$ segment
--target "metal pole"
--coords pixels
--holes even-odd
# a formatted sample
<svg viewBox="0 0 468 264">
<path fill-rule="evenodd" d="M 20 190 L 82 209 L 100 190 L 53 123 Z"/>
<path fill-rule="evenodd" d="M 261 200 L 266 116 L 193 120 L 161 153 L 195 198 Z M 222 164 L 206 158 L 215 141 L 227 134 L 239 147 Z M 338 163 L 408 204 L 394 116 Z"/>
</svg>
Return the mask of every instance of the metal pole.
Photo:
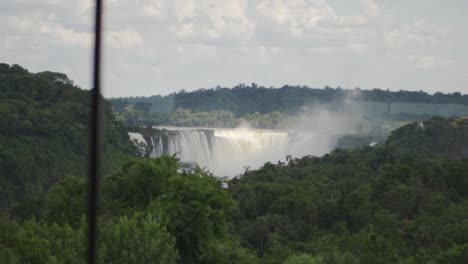
<svg viewBox="0 0 468 264">
<path fill-rule="evenodd" d="M 90 136 L 89 143 L 89 166 L 90 170 L 89 175 L 89 201 L 88 224 L 88 263 L 92 264 L 96 264 L 97 248 L 97 217 L 99 182 L 101 167 L 102 122 L 101 107 L 100 103 L 101 99 L 101 81 L 100 77 L 101 71 L 101 44 L 102 22 L 102 0 L 96 0 L 95 19 L 94 59 L 93 86 L 92 96 Z"/>
</svg>

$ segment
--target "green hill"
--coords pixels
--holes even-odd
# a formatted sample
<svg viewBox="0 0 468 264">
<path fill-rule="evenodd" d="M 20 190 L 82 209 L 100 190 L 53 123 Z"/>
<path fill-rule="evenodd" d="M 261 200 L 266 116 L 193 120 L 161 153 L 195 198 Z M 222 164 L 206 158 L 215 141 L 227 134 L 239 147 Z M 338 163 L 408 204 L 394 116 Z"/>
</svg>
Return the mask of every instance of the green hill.
<svg viewBox="0 0 468 264">
<path fill-rule="evenodd" d="M 31 73 L 17 65 L 0 64 L 0 204 L 0 208 L 7 208 L 25 199 L 32 199 L 66 175 L 74 175 L 83 176 L 87 175 L 88 143 L 88 128 L 90 108 L 90 91 L 80 90 L 65 74 L 51 72 Z M 118 168 L 125 157 L 134 153 L 134 147 L 130 144 L 126 130 L 123 126 L 115 122 L 110 111 L 110 105 L 105 101 L 106 122 L 105 143 L 104 149 L 105 171 L 110 172 Z"/>
</svg>

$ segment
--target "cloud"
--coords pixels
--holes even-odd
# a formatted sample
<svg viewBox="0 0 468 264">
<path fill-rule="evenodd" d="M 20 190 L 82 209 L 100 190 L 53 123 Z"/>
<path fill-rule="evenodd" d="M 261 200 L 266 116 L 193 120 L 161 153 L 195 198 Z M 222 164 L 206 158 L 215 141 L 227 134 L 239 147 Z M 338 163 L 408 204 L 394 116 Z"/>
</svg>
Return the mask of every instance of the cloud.
<svg viewBox="0 0 468 264">
<path fill-rule="evenodd" d="M 425 69 L 439 67 L 445 67 L 449 65 L 455 61 L 448 59 L 444 58 L 440 58 L 435 56 L 428 55 L 424 56 L 413 55 L 409 55 L 407 58 L 409 62 L 413 64 L 416 67 L 421 69 Z"/>
<path fill-rule="evenodd" d="M 247 1 L 243 0 L 219 1 L 198 1 L 192 0 L 187 4 L 185 0 L 181 3 L 176 1 L 172 2 L 183 8 L 175 8 L 176 12 L 177 21 L 176 25 L 172 27 L 173 32 L 178 36 L 183 38 L 212 39 L 216 39 L 227 38 L 231 40 L 241 40 L 249 39 L 253 33 L 254 26 L 249 19 L 246 14 Z"/>
<path fill-rule="evenodd" d="M 449 27 L 430 17 L 415 14 L 418 6 L 405 5 L 405 10 L 412 15 L 407 19 L 394 7 L 398 4 L 384 0 L 354 0 L 344 3 L 328 0 L 232 0 L 228 1 L 208 0 L 110 0 L 105 2 L 105 51 L 105 82 L 110 96 L 167 93 L 183 89 L 187 90 L 218 85 L 232 86 L 241 82 L 280 86 L 286 83 L 316 86 L 329 85 L 353 85 L 377 87 L 391 84 L 389 88 L 402 89 L 409 80 L 431 87 L 432 83 L 423 83 L 424 76 L 418 75 L 423 70 L 447 69 L 447 71 L 461 68 L 462 58 L 468 59 L 465 49 L 466 38 L 455 26 Z M 0 57 L 8 63 L 20 63 L 33 70 L 48 70 L 65 71 L 83 87 L 89 88 L 93 21 L 93 0 L 64 1 L 58 0 L 19 0 L 6 2 L 0 11 Z M 432 8 L 429 0 L 424 8 Z M 458 88 L 463 81 L 459 79 L 456 83 Z M 403 73 L 397 71 L 403 68 L 408 70 Z"/>
<path fill-rule="evenodd" d="M 107 24 L 113 27 L 117 27 L 130 24 L 134 27 L 143 32 L 157 33 L 159 38 L 164 38 L 164 41 L 209 42 L 219 43 L 220 40 L 225 42 L 232 41 L 236 42 L 245 40 L 250 38 L 254 31 L 254 25 L 246 15 L 248 1 L 244 0 L 218 1 L 210 0 L 175 0 L 171 1 L 163 0 L 156 0 L 152 1 L 144 0 L 128 0 L 111 2 L 107 8 L 108 9 Z M 128 15 L 128 10 L 132 11 L 134 15 Z"/>
<path fill-rule="evenodd" d="M 141 48 L 144 44 L 144 39 L 142 35 L 138 32 L 135 31 L 131 29 L 125 29 L 121 31 L 111 31 L 106 33 L 106 43 L 112 47 L 115 48 L 127 48 L 131 47 L 136 48 Z"/>
<path fill-rule="evenodd" d="M 81 32 L 71 28 L 67 28 L 62 25 L 55 22 L 53 18 L 49 17 L 46 19 L 23 17 L 17 17 L 11 16 L 6 18 L 6 23 L 11 31 L 6 34 L 7 37 L 16 36 L 20 38 L 18 40 L 24 41 L 24 37 L 29 37 L 35 41 L 46 42 L 50 43 L 51 42 L 57 45 L 70 46 L 90 46 L 91 34 L 90 32 Z"/>
<path fill-rule="evenodd" d="M 432 68 L 445 67 L 455 62 L 455 59 L 451 57 L 450 51 L 453 46 L 452 37 L 450 30 L 424 20 L 416 20 L 411 23 L 402 25 L 389 31 L 384 34 L 384 38 L 387 49 L 388 48 L 395 58 L 408 63 L 419 69 L 427 69 Z"/>
<path fill-rule="evenodd" d="M 428 22 L 424 20 L 417 20 L 409 24 L 405 24 L 399 27 L 389 31 L 384 34 L 386 43 L 389 47 L 394 48 L 415 48 L 419 49 L 423 46 L 435 46 L 442 43 L 446 41 L 450 34 L 449 30 Z"/>
<path fill-rule="evenodd" d="M 367 24 L 370 20 L 365 14 L 346 16 L 338 16 L 331 5 L 326 0 L 262 0 L 256 6 L 256 20 L 263 32 L 257 32 L 260 37 L 264 37 L 263 42 L 272 42 L 276 44 L 274 39 L 271 38 L 273 34 L 279 45 L 284 44 L 296 46 L 297 44 L 310 46 L 311 45 L 323 47 L 326 46 L 335 46 L 338 48 L 361 45 L 359 37 L 362 35 L 362 26 Z M 353 44 L 349 45 L 350 41 Z"/>
<path fill-rule="evenodd" d="M 381 14 L 381 9 L 376 0 L 360 0 L 360 1 L 363 6 L 365 15 L 369 17 L 375 17 Z"/>
</svg>

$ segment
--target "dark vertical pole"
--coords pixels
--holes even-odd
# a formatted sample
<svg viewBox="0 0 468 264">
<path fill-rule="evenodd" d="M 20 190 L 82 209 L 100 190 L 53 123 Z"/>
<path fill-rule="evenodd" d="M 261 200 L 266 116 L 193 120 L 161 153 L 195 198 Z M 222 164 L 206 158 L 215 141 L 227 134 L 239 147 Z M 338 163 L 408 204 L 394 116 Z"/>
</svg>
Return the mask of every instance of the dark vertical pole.
<svg viewBox="0 0 468 264">
<path fill-rule="evenodd" d="M 91 124 L 89 152 L 89 164 L 90 168 L 89 187 L 89 204 L 88 227 L 88 263 L 92 264 L 96 263 L 97 249 L 97 220 L 98 198 L 99 182 L 101 167 L 102 120 L 100 100 L 101 94 L 100 80 L 101 68 L 101 44 L 102 22 L 102 0 L 96 0 L 95 19 L 95 30 L 94 53 L 94 62 L 93 85 L 94 89 L 92 93 L 91 120 Z"/>
</svg>

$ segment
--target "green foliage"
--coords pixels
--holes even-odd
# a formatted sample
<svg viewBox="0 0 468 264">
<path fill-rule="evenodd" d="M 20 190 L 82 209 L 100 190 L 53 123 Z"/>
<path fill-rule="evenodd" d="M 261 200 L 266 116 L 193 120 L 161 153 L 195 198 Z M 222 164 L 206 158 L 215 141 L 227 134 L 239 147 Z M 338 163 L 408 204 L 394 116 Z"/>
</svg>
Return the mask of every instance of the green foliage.
<svg viewBox="0 0 468 264">
<path fill-rule="evenodd" d="M 103 225 L 100 231 L 100 238 L 99 259 L 101 263 L 132 263 L 136 264 L 141 263 L 165 263 L 169 264 L 173 263 L 177 263 L 178 258 L 178 254 L 175 248 L 175 239 L 151 214 L 137 213 L 129 217 L 125 216 L 121 217 L 115 222 L 107 223 Z"/>
<path fill-rule="evenodd" d="M 87 205 L 87 189 L 85 178 L 73 176 L 67 176 L 49 189 L 46 198 L 46 218 L 48 222 L 53 223 L 53 222 L 63 224 L 67 223 L 75 227 L 79 225 L 81 220 L 82 215 L 86 215 Z"/>
<path fill-rule="evenodd" d="M 241 238 L 241 245 L 254 251 L 266 263 L 277 263 L 285 260 L 289 256 L 304 253 L 322 257 L 325 263 L 413 263 L 425 263 L 432 259 L 436 263 L 454 263 L 465 256 L 464 246 L 468 241 L 466 225 L 468 217 L 466 175 L 468 160 L 462 151 L 468 147 L 466 126 L 463 119 L 453 120 L 435 118 L 424 123 L 423 128 L 417 124 L 410 124 L 395 131 L 386 143 L 377 146 L 335 151 L 320 158 L 310 157 L 291 159 L 288 164 L 266 164 L 259 170 L 247 172 L 239 178 L 232 179 L 229 183 L 229 189 L 238 203 L 239 214 L 235 219 L 236 231 Z"/>
<path fill-rule="evenodd" d="M 0 71 L 0 202 L 0 209 L 5 210 L 13 207 L 22 201 L 33 200 L 44 193 L 52 185 L 67 175 L 85 176 L 88 172 L 88 140 L 91 97 L 92 91 L 84 91 L 73 85 L 66 75 L 61 73 L 45 72 L 35 74 L 31 73 L 17 65 L 2 64 Z M 127 157 L 135 154 L 134 146 L 129 142 L 126 129 L 112 117 L 110 105 L 104 100 L 105 120 L 104 168 L 106 173 L 116 170 Z"/>
<path fill-rule="evenodd" d="M 130 106 L 130 107 L 134 106 L 138 110 L 148 110 L 148 106 L 150 112 L 155 113 L 170 113 L 174 108 L 174 96 L 170 95 L 166 96 L 155 95 L 148 97 L 135 97 L 119 98 L 115 98 L 111 99 L 113 106 L 117 112 L 122 112 L 123 109 Z"/>
<path fill-rule="evenodd" d="M 198 118 L 197 113 L 210 119 L 221 112 L 234 114 L 237 118 L 251 119 L 258 115 L 279 113 L 291 115 L 297 113 L 305 106 L 319 106 L 326 104 L 340 110 L 345 106 L 351 111 L 357 111 L 371 117 L 382 117 L 407 121 L 422 120 L 429 118 L 434 115 L 449 117 L 468 115 L 468 96 L 457 93 L 448 94 L 438 93 L 431 95 L 424 92 L 400 91 L 396 92 L 378 89 L 368 90 L 362 90 L 358 88 L 351 90 L 327 87 L 320 89 L 303 86 L 294 86 L 286 85 L 280 88 L 268 88 L 254 84 L 250 86 L 240 84 L 232 88 L 224 88 L 218 87 L 211 89 L 201 89 L 190 92 L 182 91 L 165 96 L 117 98 L 112 100 L 115 112 L 127 117 L 131 116 L 129 109 L 141 110 L 140 116 L 142 121 L 148 122 L 157 120 L 162 121 L 161 117 L 169 118 L 171 114 L 181 109 L 194 112 L 193 117 Z M 356 104 L 349 104 L 350 99 L 354 100 Z M 165 121 L 174 124 L 173 120 L 166 119 Z M 185 121 L 192 124 L 195 119 Z M 145 113 L 156 114 L 151 117 Z M 138 120 L 133 116 L 132 121 Z M 200 126 L 200 119 L 196 123 Z"/>
<path fill-rule="evenodd" d="M 468 153 L 468 125 L 466 119 L 433 118 L 421 124 L 412 123 L 394 131 L 386 143 L 375 146 L 334 151 L 321 157 L 290 158 L 287 164 L 266 164 L 260 169 L 230 180 L 228 189 L 223 188 L 220 181 L 205 171 L 179 172 L 178 159 L 165 156 L 155 159 L 133 159 L 121 166 L 122 160 L 135 150 L 129 146 L 126 128 L 113 120 L 107 104 L 105 159 L 107 175 L 102 182 L 99 261 L 103 263 L 346 263 L 466 263 L 468 254 Z M 0 263 L 84 263 L 86 247 L 86 186 L 84 178 L 69 175 L 85 175 L 89 93 L 79 90 L 64 74 L 48 72 L 32 74 L 18 66 L 0 65 L 0 122 L 10 125 L 0 127 L 0 198 L 2 209 L 17 205 L 0 217 Z M 312 97 L 329 103 L 347 94 L 341 89 L 312 90 L 301 87 L 284 87 L 278 90 L 240 86 L 232 90 L 222 89 L 197 91 L 192 94 L 183 92 L 172 95 L 172 105 L 167 103 L 162 122 L 178 122 L 183 125 L 197 125 L 204 124 L 229 126 L 243 118 L 259 127 L 277 126 L 283 117 L 282 110 L 291 105 L 301 105 Z M 403 101 L 467 103 L 462 95 L 441 95 L 427 96 L 423 93 L 390 92 L 375 90 L 360 94 L 366 100 L 380 100 L 386 96 Z M 134 111 L 135 115 L 119 116 L 124 121 L 139 125 L 146 120 L 140 115 L 160 111 L 152 103 L 135 99 L 129 103 L 118 101 L 119 112 Z M 264 99 L 272 94 L 278 97 L 270 101 Z M 241 98 L 249 98 L 243 103 L 236 102 Z M 172 106 L 183 108 L 172 112 Z"/>
<path fill-rule="evenodd" d="M 322 89 L 312 88 L 304 86 L 292 86 L 286 85 L 280 88 L 272 88 L 260 87 L 255 84 L 249 86 L 241 84 L 230 89 L 226 88 L 202 89 L 191 92 L 182 91 L 172 95 L 174 102 L 174 108 L 186 108 L 197 112 L 201 111 L 222 110 L 230 111 L 237 114 L 256 113 L 254 112 L 267 113 L 277 111 L 285 113 L 292 113 L 296 112 L 303 106 L 309 104 L 332 103 L 339 102 L 346 98 L 353 98 L 356 100 L 368 102 L 379 102 L 383 103 L 385 112 L 393 109 L 386 104 L 395 102 L 430 103 L 445 104 L 468 104 L 468 97 L 459 93 L 447 94 L 438 93 L 431 95 L 421 91 L 417 92 L 403 91 L 394 92 L 377 89 L 369 90 L 362 90 L 358 89 L 350 90 L 326 87 Z M 405 105 L 396 105 L 396 109 L 405 107 Z M 431 115 L 437 114 L 432 111 Z M 375 107 L 371 107 L 375 112 Z M 413 108 L 409 111 L 415 111 Z"/>
<path fill-rule="evenodd" d="M 215 110 L 208 112 L 194 112 L 189 109 L 178 108 L 170 113 L 155 113 L 148 111 L 144 111 L 141 107 L 137 108 L 138 101 L 134 106 L 129 105 L 118 112 L 115 112 L 116 119 L 131 127 L 163 125 L 170 126 L 195 127 L 236 127 L 246 122 L 254 128 L 278 128 L 282 122 L 286 119 L 286 115 L 276 111 L 271 113 L 261 114 L 257 112 L 250 114 L 246 114 L 242 116 L 238 116 L 231 112 L 222 110 Z"/>
<path fill-rule="evenodd" d="M 344 252 L 332 251 L 331 252 L 320 255 L 324 257 L 324 262 L 328 264 L 359 264 L 360 262 L 359 258 L 358 258 L 354 255 L 348 252 Z"/>
<path fill-rule="evenodd" d="M 6 218 L 1 218 L 2 230 L 0 237 L 0 263 L 86 263 L 86 221 L 83 216 L 79 226 L 74 228 L 66 224 L 61 225 L 40 223 L 33 219 L 25 222 L 20 226 L 13 221 Z M 116 221 L 108 221 L 101 224 L 100 233 L 99 254 L 98 259 L 100 263 L 176 263 L 178 256 L 175 246 L 175 239 L 162 225 L 149 214 L 138 213 L 129 217 L 125 216 L 120 218 Z"/>
<path fill-rule="evenodd" d="M 248 122 L 253 128 L 265 128 L 274 129 L 285 125 L 285 119 L 303 112 L 304 108 L 326 108 L 332 111 L 356 113 L 379 124 L 382 118 L 390 123 L 395 122 L 402 122 L 425 121 L 433 116 L 454 117 L 468 115 L 468 95 L 463 95 L 459 93 L 447 94 L 438 93 L 430 95 L 421 91 L 417 92 L 401 91 L 396 92 L 374 89 L 370 91 L 357 89 L 351 90 L 327 87 L 320 89 L 301 86 L 284 86 L 280 88 L 267 88 L 256 85 L 248 86 L 241 84 L 232 88 L 201 89 L 190 92 L 182 91 L 165 96 L 116 98 L 111 100 L 116 119 L 131 127 L 163 125 L 170 126 L 229 127 L 236 127 L 244 122 Z M 394 127 L 383 129 L 384 134 L 373 130 L 372 136 L 379 140 L 386 136 Z M 352 142 L 366 140 L 362 137 L 346 138 Z M 341 142 L 345 147 L 350 143 Z"/>
<path fill-rule="evenodd" d="M 183 174 L 169 178 L 168 190 L 154 202 L 153 208 L 167 225 L 169 230 L 176 238 L 176 243 L 179 250 L 182 263 L 221 263 L 227 250 L 223 244 L 229 241 L 228 224 L 229 218 L 234 209 L 235 203 L 227 192 L 221 188 L 221 183 L 211 176 L 207 175 L 200 171 L 191 173 Z"/>
<path fill-rule="evenodd" d="M 122 109 L 118 112 L 115 112 L 115 119 L 120 122 L 121 122 L 130 127 L 149 126 L 155 125 L 168 124 L 170 116 L 165 113 L 154 113 L 147 111 L 143 111 L 142 108 L 138 108 L 130 105 Z"/>
<path fill-rule="evenodd" d="M 101 211 L 99 260 L 103 263 L 252 263 L 257 258 L 249 250 L 241 247 L 238 240 L 232 232 L 232 217 L 235 211 L 235 203 L 229 192 L 222 188 L 219 180 L 202 170 L 178 173 L 178 160 L 173 157 L 164 156 L 156 159 L 140 159 L 127 162 L 120 171 L 104 179 L 103 183 Z M 46 196 L 41 219 L 33 219 L 17 222 L 7 217 L 0 217 L 0 256 L 4 261 L 26 263 L 83 263 L 84 259 L 86 226 L 85 216 L 86 187 L 83 178 L 68 176 L 60 181 L 49 190 Z"/>
<path fill-rule="evenodd" d="M 425 156 L 429 155 L 436 156 L 446 156 L 457 159 L 468 157 L 468 152 L 465 147 L 468 143 L 468 131 L 467 118 L 451 119 L 446 119 L 439 117 L 434 117 L 429 120 L 422 123 L 412 123 L 393 131 L 388 140 L 389 145 L 398 147 L 399 153 L 394 153 L 406 158 L 410 156 L 414 158 L 413 154 L 417 154 L 417 156 Z"/>
<path fill-rule="evenodd" d="M 287 258 L 286 261 L 283 262 L 283 264 L 325 264 L 325 263 L 322 257 L 314 257 L 310 255 L 306 254 L 302 254 L 298 255 L 294 255 Z"/>
<path fill-rule="evenodd" d="M 169 116 L 169 121 L 166 125 L 183 126 L 195 126 L 218 127 L 234 127 L 240 124 L 239 118 L 238 120 L 233 113 L 221 110 L 214 111 L 208 112 L 193 112 L 189 109 L 176 108 Z"/>
<path fill-rule="evenodd" d="M 60 225 L 54 224 L 50 225 L 39 223 L 34 219 L 24 222 L 21 226 L 6 218 L 2 218 L 1 223 L 5 230 L 1 233 L 0 240 L 0 246 L 1 252 L 5 252 L 3 256 L 9 259 L 10 263 L 14 263 L 19 260 L 19 263 L 85 263 L 85 250 L 86 248 L 84 231 L 82 225 L 79 229 L 74 229 L 68 225 Z"/>
<path fill-rule="evenodd" d="M 168 156 L 163 156 L 157 159 L 143 159 L 131 161 L 124 164 L 121 170 L 113 175 L 106 178 L 103 184 L 103 198 L 106 209 L 113 213 L 129 210 L 141 210 L 146 208 L 150 203 L 164 192 L 167 187 L 168 181 L 170 177 L 177 175 L 178 164 L 176 159 Z"/>
</svg>

